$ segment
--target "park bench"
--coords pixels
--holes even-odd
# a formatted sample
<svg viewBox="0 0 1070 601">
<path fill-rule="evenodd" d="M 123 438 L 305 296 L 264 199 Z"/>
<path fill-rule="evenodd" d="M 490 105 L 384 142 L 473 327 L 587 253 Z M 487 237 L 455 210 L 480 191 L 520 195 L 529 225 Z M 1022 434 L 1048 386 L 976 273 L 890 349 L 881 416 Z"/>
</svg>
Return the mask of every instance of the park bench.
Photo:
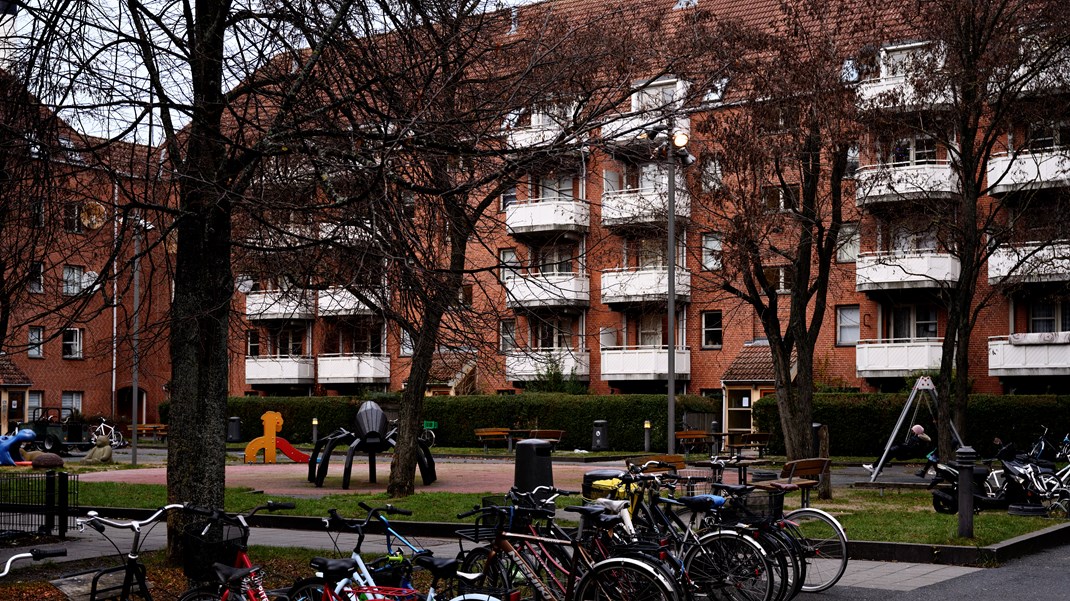
<svg viewBox="0 0 1070 601">
<path fill-rule="evenodd" d="M 652 466 L 643 471 L 646 473 L 671 472 L 679 472 L 686 468 L 686 461 L 684 455 L 675 454 L 671 455 L 649 455 L 629 458 L 625 460 L 626 465 L 633 464 L 641 466 L 648 462 L 654 461 L 666 464 L 669 466 Z"/>
<path fill-rule="evenodd" d="M 830 459 L 826 458 L 810 458 L 786 462 L 778 479 L 756 482 L 752 485 L 763 490 L 792 490 L 797 489 L 801 491 L 801 507 L 809 507 L 810 490 L 816 487 L 829 475 Z"/>
<path fill-rule="evenodd" d="M 686 456 L 695 451 L 696 448 L 704 450 L 708 449 L 711 439 L 709 433 L 703 430 L 685 430 L 674 433 L 678 446 L 682 448 Z"/>
<path fill-rule="evenodd" d="M 768 448 L 771 436 L 769 433 L 743 433 L 738 443 L 731 443 L 725 446 L 734 453 L 738 453 L 745 449 L 756 449 L 759 458 L 763 457 Z"/>
<path fill-rule="evenodd" d="M 527 434 L 525 439 L 537 439 L 549 442 L 552 450 L 556 450 L 556 446 L 563 439 L 565 432 L 564 430 L 541 429 L 532 429 Z"/>
<path fill-rule="evenodd" d="M 478 441 L 483 444 L 484 453 L 488 452 L 488 445 L 493 442 L 497 442 L 508 443 L 510 432 L 509 428 L 477 428 L 473 431 Z"/>
<path fill-rule="evenodd" d="M 146 435 L 150 436 L 154 440 L 161 440 L 166 438 L 168 432 L 168 428 L 167 424 L 155 423 L 148 423 L 144 424 L 138 424 L 134 426 L 139 438 L 145 437 Z"/>
</svg>

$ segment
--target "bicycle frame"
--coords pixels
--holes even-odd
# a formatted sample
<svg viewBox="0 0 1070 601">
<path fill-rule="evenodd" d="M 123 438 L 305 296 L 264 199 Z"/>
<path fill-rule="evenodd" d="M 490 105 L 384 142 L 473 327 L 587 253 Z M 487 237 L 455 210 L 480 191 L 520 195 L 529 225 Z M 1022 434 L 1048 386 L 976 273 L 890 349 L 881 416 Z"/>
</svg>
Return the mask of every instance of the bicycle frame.
<svg viewBox="0 0 1070 601">
<path fill-rule="evenodd" d="M 499 554 L 505 554 L 516 565 L 527 582 L 532 585 L 547 601 L 563 601 L 573 596 L 578 573 L 585 568 L 590 568 L 592 563 L 585 549 L 580 546 L 578 541 L 528 534 L 513 533 L 499 530 L 490 549 L 490 554 L 487 559 L 487 565 L 491 565 Z M 566 571 L 568 575 L 563 596 L 555 593 L 538 575 L 537 569 L 555 567 L 542 559 L 537 566 L 532 566 L 518 548 L 512 544 L 513 540 L 542 545 L 558 545 L 572 547 L 572 563 Z M 533 555 L 534 559 L 539 560 L 540 555 Z"/>
<path fill-rule="evenodd" d="M 139 553 L 141 542 L 141 528 L 146 525 L 154 524 L 167 510 L 183 508 L 182 504 L 173 504 L 162 507 L 146 520 L 139 521 L 119 522 L 99 517 L 95 511 L 89 511 L 87 520 L 77 519 L 79 531 L 84 532 L 85 526 L 89 525 L 111 541 L 104 533 L 105 526 L 131 530 L 134 534 L 130 550 L 126 555 L 123 565 L 98 571 L 91 582 L 90 601 L 97 601 L 97 594 L 105 591 L 98 589 L 100 578 L 106 574 L 124 571 L 124 580 L 118 597 L 119 601 L 126 601 L 130 599 L 135 586 L 145 601 L 153 601 L 147 582 L 145 566 L 140 562 Z"/>
</svg>

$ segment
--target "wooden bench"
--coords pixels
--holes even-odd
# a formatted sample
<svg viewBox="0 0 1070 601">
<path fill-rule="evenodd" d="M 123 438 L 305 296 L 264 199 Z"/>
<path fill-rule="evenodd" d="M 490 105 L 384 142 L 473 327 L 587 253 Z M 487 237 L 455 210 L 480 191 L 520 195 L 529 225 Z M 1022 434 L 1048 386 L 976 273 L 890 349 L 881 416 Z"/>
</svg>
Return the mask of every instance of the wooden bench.
<svg viewBox="0 0 1070 601">
<path fill-rule="evenodd" d="M 510 431 L 508 428 L 476 428 L 474 431 L 477 440 L 483 444 L 484 453 L 488 452 L 488 445 L 492 442 L 499 442 L 508 443 Z"/>
<path fill-rule="evenodd" d="M 774 490 L 787 488 L 789 490 L 799 489 L 802 495 L 801 502 L 801 507 L 809 507 L 810 490 L 818 486 L 824 478 L 828 478 L 831 461 L 827 458 L 810 458 L 786 462 L 782 470 L 779 479 L 752 483 L 756 487 L 765 490 Z"/>
<path fill-rule="evenodd" d="M 556 450 L 556 446 L 564 438 L 565 430 L 535 429 L 529 431 L 526 439 L 537 439 L 544 440 L 550 443 L 552 450 Z"/>
<path fill-rule="evenodd" d="M 711 440 L 709 433 L 703 430 L 687 430 L 674 433 L 678 444 L 684 451 L 687 456 L 697 448 L 705 450 L 709 448 Z"/>
<path fill-rule="evenodd" d="M 662 463 L 668 466 L 652 466 L 643 471 L 646 473 L 671 472 L 678 472 L 686 467 L 686 461 L 684 455 L 675 454 L 673 455 L 652 455 L 629 458 L 625 460 L 626 465 L 632 464 L 641 466 L 648 462 L 654 461 Z"/>
<path fill-rule="evenodd" d="M 166 438 L 168 432 L 168 428 L 167 424 L 153 423 L 147 424 L 137 424 L 134 428 L 140 438 L 150 434 L 153 440 L 161 440 Z"/>
<path fill-rule="evenodd" d="M 753 449 L 757 450 L 758 458 L 762 458 L 767 450 L 771 436 L 769 433 L 745 433 L 741 435 L 740 442 L 726 445 L 728 449 L 734 452 L 740 452 L 745 449 Z"/>
</svg>

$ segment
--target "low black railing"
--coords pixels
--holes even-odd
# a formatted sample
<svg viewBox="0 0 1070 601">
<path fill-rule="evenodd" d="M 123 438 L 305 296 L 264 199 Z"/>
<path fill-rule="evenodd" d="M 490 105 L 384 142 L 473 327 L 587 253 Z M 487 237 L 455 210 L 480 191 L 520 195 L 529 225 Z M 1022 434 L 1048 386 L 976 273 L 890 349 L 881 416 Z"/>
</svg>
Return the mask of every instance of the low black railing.
<svg viewBox="0 0 1070 601">
<path fill-rule="evenodd" d="M 49 535 L 54 533 L 64 538 L 69 528 L 73 528 L 78 506 L 78 476 L 63 472 L 49 471 L 44 473 L 0 473 L 0 532 L 32 532 Z"/>
</svg>

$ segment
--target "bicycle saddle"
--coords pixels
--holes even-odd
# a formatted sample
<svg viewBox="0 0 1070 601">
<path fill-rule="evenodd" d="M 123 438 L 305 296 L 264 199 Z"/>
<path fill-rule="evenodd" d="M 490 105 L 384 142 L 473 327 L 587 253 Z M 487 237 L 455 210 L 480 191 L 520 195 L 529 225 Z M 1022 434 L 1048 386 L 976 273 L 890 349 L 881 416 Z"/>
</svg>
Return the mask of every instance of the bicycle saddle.
<svg viewBox="0 0 1070 601">
<path fill-rule="evenodd" d="M 214 563 L 213 568 L 219 580 L 227 584 L 231 584 L 240 581 L 252 573 L 260 569 L 258 565 L 247 568 L 239 568 L 220 563 Z"/>
<path fill-rule="evenodd" d="M 725 498 L 718 495 L 707 495 L 702 495 L 681 497 L 676 500 L 692 511 L 697 512 L 707 512 L 725 505 Z"/>
<path fill-rule="evenodd" d="M 414 559 L 415 565 L 428 569 L 431 573 L 433 578 L 452 578 L 456 573 L 459 566 L 457 557 L 447 558 L 441 558 L 430 555 L 417 555 Z"/>
<path fill-rule="evenodd" d="M 351 558 L 335 559 L 320 557 L 313 557 L 309 563 L 310 567 L 324 574 L 324 578 L 330 581 L 334 580 L 338 580 L 350 574 L 359 567 L 357 561 Z"/>
</svg>

